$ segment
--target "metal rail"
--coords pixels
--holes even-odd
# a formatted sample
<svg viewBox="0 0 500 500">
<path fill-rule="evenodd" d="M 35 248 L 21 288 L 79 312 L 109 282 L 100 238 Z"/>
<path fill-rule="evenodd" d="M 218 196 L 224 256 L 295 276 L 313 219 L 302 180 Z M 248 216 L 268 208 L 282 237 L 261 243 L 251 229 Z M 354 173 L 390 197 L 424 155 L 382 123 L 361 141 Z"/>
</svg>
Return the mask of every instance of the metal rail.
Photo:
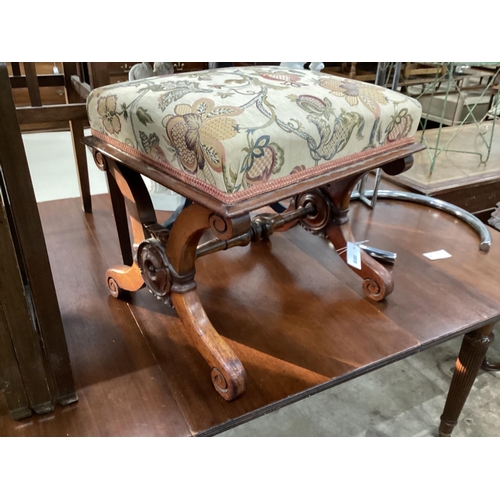
<svg viewBox="0 0 500 500">
<path fill-rule="evenodd" d="M 378 192 L 378 199 L 386 199 L 400 201 L 406 201 L 420 204 L 435 208 L 455 216 L 472 227 L 478 234 L 481 240 L 479 248 L 481 251 L 488 252 L 490 249 L 492 241 L 490 232 L 483 222 L 467 211 L 453 204 L 431 197 L 414 193 L 388 190 L 382 190 Z M 360 200 L 360 194 L 355 192 L 350 200 Z M 368 197 L 373 196 L 373 190 L 363 193 Z"/>
</svg>

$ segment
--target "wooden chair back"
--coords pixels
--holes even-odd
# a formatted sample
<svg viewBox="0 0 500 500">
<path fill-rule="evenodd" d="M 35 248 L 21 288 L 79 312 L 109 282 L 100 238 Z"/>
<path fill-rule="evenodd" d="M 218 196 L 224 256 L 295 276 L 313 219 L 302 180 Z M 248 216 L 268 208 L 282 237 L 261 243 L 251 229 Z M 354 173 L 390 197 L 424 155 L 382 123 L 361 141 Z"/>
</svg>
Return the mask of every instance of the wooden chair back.
<svg viewBox="0 0 500 500">
<path fill-rule="evenodd" d="M 38 413 L 43 413 L 52 409 L 55 402 L 66 404 L 77 400 L 65 336 L 42 227 L 10 84 L 6 63 L 0 63 L 0 180 L 1 202 L 0 219 L 1 233 L 0 258 L 0 334 L 5 345 L 11 340 L 30 406 L 12 409 L 14 418 L 24 416 L 31 409 Z M 5 373 L 12 375 L 12 370 L 4 368 L 13 366 L 12 354 L 0 348 L 0 374 Z M 16 377 L 19 394 L 24 394 Z"/>
<path fill-rule="evenodd" d="M 38 75 L 34 61 L 22 63 L 25 75 L 21 75 L 21 64 L 17 62 L 11 62 L 12 76 L 10 76 L 10 84 L 12 89 L 21 88 L 27 88 L 29 96 L 30 106 L 21 106 L 16 108 L 17 118 L 20 125 L 50 123 L 69 124 L 71 135 L 84 212 L 90 213 L 92 209 L 90 186 L 86 153 L 85 148 L 81 141 L 84 136 L 84 130 L 88 123 L 85 104 L 85 92 L 76 91 L 72 83 L 72 77 L 78 74 L 78 63 L 63 63 L 63 74 L 55 74 Z M 65 103 L 45 105 L 42 102 L 40 87 L 63 86 L 65 95 Z"/>
</svg>

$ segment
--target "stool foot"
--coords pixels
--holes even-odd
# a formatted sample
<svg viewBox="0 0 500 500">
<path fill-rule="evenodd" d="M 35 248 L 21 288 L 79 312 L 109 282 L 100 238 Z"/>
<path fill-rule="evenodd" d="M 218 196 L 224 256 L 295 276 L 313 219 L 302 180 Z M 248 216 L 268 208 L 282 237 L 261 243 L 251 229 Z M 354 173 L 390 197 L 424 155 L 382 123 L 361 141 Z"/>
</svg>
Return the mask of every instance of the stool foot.
<svg viewBox="0 0 500 500">
<path fill-rule="evenodd" d="M 139 267 L 134 256 L 134 252 L 130 245 L 128 225 L 126 219 L 128 213 L 133 238 L 134 248 L 138 247 L 141 242 L 151 234 L 148 228 L 158 226 L 155 211 L 141 175 L 109 157 L 105 156 L 98 151 L 94 151 L 94 160 L 100 169 L 106 172 L 123 259 L 126 265 L 119 265 L 109 269 L 106 274 L 106 283 L 112 296 L 116 298 L 125 298 L 128 292 L 136 292 L 144 286 L 144 281 Z"/>
<path fill-rule="evenodd" d="M 391 274 L 380 264 L 362 250 L 360 250 L 361 262 L 361 269 L 350 267 L 354 272 L 364 279 L 363 286 L 363 290 L 366 296 L 375 301 L 383 301 L 394 289 L 394 285 Z M 330 225 L 327 229 L 327 236 L 343 260 L 347 263 L 347 242 L 356 242 L 348 223 L 340 225 Z"/>
<path fill-rule="evenodd" d="M 322 189 L 301 196 L 305 199 L 308 195 L 312 204 L 317 208 L 316 214 L 301 221 L 302 225 L 316 233 L 327 237 L 346 264 L 348 260 L 347 243 L 356 241 L 350 227 L 348 213 L 352 190 L 360 178 L 361 174 L 355 174 L 336 183 L 326 185 Z M 367 297 L 376 301 L 382 301 L 393 291 L 394 286 L 391 274 L 384 267 L 360 248 L 360 269 L 350 266 L 354 272 L 364 279 L 363 290 Z M 298 197 L 295 203 L 300 203 L 302 197 Z"/>
<path fill-rule="evenodd" d="M 321 191 L 323 195 L 328 198 L 328 204 L 322 206 L 322 210 L 318 212 L 319 220 L 323 220 L 322 211 L 329 222 L 324 227 L 326 235 L 344 261 L 347 262 L 347 242 L 355 242 L 349 223 L 348 213 L 352 190 L 365 173 L 357 173 L 337 182 L 322 187 Z M 361 264 L 360 269 L 350 266 L 354 272 L 364 279 L 363 290 L 366 296 L 375 301 L 382 301 L 393 292 L 394 286 L 391 274 L 384 267 L 360 248 Z M 409 169 L 413 163 L 413 157 L 409 156 L 405 158 L 400 158 L 388 163 L 383 166 L 384 172 L 390 175 L 397 175 Z M 324 229 L 319 227 L 314 229 Z"/>
<path fill-rule="evenodd" d="M 106 273 L 106 283 L 111 295 L 116 298 L 121 299 L 125 298 L 129 292 L 136 292 L 144 286 L 144 281 L 139 267 L 135 263 L 131 266 L 117 266 L 108 270 Z"/>
<path fill-rule="evenodd" d="M 347 242 L 355 243 L 355 239 L 350 228 L 348 214 L 351 191 L 360 178 L 360 174 L 355 174 L 334 184 L 328 184 L 322 188 L 303 193 L 295 198 L 293 203 L 293 207 L 312 205 L 315 211 L 300 220 L 300 224 L 314 234 L 328 238 L 344 262 L 348 262 Z M 367 297 L 376 301 L 382 301 L 393 291 L 394 286 L 391 274 L 380 264 L 360 248 L 360 268 L 350 266 L 354 272 L 364 279 L 363 290 Z"/>
<path fill-rule="evenodd" d="M 212 369 L 211 376 L 213 384 L 217 392 L 227 401 L 231 401 L 244 392 L 246 388 L 246 373 L 242 364 L 233 351 L 217 332 L 208 318 L 202 306 L 196 289 L 185 293 L 172 293 L 171 299 L 182 322 L 188 334 L 194 341 L 198 350 Z"/>
</svg>

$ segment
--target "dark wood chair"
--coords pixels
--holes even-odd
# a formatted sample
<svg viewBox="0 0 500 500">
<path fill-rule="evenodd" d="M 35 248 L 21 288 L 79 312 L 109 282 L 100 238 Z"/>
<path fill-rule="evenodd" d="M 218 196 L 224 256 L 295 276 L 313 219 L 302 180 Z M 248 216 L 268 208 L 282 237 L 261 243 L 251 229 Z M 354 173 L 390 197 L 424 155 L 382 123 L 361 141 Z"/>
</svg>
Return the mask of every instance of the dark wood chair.
<svg viewBox="0 0 500 500">
<path fill-rule="evenodd" d="M 65 336 L 40 218 L 32 184 L 20 128 L 13 98 L 6 63 L 0 63 L 0 196 L 2 201 L 0 206 L 0 389 L 4 390 L 10 415 L 16 419 L 28 416 L 32 413 L 46 413 L 54 408 L 55 403 L 66 404 L 73 402 L 77 399 Z M 21 111 L 21 116 L 38 116 L 37 109 Z M 65 107 L 65 113 L 69 113 L 78 108 Z M 58 116 L 59 110 L 53 111 Z"/>
<path fill-rule="evenodd" d="M 37 75 L 35 63 L 31 62 L 23 62 L 24 74 L 21 74 L 21 62 L 11 62 L 12 74 L 10 78 L 11 89 L 28 88 L 30 106 L 22 106 L 16 108 L 19 125 L 47 123 L 69 123 L 83 207 L 85 212 L 91 213 L 92 208 L 88 168 L 85 148 L 81 141 L 84 136 L 84 129 L 88 124 L 85 107 L 85 93 L 81 93 L 75 90 L 72 84 L 72 77 L 78 74 L 77 63 L 63 63 L 63 74 L 55 74 Z M 39 87 L 52 87 L 64 87 L 66 104 L 43 105 Z"/>
</svg>

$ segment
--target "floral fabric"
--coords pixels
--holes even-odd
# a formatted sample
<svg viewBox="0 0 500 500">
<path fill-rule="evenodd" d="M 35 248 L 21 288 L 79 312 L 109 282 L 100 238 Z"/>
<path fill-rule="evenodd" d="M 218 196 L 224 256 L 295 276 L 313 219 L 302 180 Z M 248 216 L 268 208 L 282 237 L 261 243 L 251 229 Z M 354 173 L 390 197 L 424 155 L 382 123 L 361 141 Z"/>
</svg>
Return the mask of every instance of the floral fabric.
<svg viewBox="0 0 500 500">
<path fill-rule="evenodd" d="M 277 67 L 239 67 L 169 75 L 107 86 L 93 90 L 87 101 L 87 110 L 93 134 L 139 157 L 157 168 L 213 193 L 235 194 L 258 186 L 259 191 L 273 188 L 278 180 L 287 184 L 304 177 L 305 171 L 313 176 L 363 155 L 394 148 L 410 141 L 416 132 L 422 108 L 416 100 L 383 88 L 318 72 Z"/>
</svg>

